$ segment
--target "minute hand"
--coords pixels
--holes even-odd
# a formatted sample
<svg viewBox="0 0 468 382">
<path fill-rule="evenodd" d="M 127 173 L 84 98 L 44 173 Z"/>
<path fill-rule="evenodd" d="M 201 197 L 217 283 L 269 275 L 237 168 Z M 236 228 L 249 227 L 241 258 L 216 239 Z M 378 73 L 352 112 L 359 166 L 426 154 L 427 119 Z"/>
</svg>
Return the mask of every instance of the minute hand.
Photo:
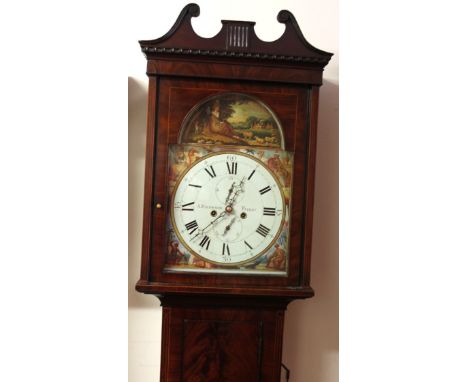
<svg viewBox="0 0 468 382">
<path fill-rule="evenodd" d="M 211 227 L 217 221 L 227 213 L 226 211 L 223 211 L 219 216 L 212 221 L 205 227 L 201 230 L 194 236 L 189 240 L 192 241 L 198 236 L 204 233 L 204 231 Z"/>
</svg>

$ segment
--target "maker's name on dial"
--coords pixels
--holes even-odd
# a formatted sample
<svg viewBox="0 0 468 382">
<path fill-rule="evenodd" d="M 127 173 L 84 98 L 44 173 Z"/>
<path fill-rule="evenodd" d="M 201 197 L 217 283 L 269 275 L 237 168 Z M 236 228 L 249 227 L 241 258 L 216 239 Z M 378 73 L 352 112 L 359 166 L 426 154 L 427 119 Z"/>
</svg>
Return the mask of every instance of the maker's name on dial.
<svg viewBox="0 0 468 382">
<path fill-rule="evenodd" d="M 210 209 L 221 210 L 225 208 L 220 206 L 207 205 L 198 203 L 197 206 L 197 208 L 204 209 Z"/>
</svg>

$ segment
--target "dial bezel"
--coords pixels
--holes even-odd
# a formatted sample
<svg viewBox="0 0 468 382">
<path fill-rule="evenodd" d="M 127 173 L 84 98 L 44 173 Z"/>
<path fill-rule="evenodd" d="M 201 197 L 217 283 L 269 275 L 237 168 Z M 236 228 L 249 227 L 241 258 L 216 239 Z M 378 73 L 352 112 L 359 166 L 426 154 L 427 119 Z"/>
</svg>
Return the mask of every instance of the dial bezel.
<svg viewBox="0 0 468 382">
<path fill-rule="evenodd" d="M 174 233 L 187 250 L 193 255 L 209 263 L 221 266 L 224 268 L 232 268 L 236 269 L 245 264 L 252 263 L 268 251 L 276 242 L 281 233 L 285 221 L 286 211 L 286 206 L 284 193 L 282 184 L 276 175 L 259 159 L 246 153 L 232 150 L 224 150 L 222 151 L 212 152 L 200 158 L 193 163 L 182 172 L 174 185 L 170 198 L 170 218 Z M 205 257 L 201 255 L 196 251 L 185 241 L 176 224 L 174 215 L 175 211 L 174 204 L 174 199 L 179 186 L 189 171 L 194 168 L 197 164 L 214 156 L 228 155 L 231 154 L 245 157 L 257 163 L 265 169 L 273 179 L 281 196 L 282 214 L 280 223 L 277 231 L 268 244 L 262 251 L 247 259 L 239 262 L 231 262 L 227 264 L 224 262 L 219 262 Z M 288 229 L 288 244 L 287 253 L 289 253 L 289 237 L 290 233 Z"/>
</svg>

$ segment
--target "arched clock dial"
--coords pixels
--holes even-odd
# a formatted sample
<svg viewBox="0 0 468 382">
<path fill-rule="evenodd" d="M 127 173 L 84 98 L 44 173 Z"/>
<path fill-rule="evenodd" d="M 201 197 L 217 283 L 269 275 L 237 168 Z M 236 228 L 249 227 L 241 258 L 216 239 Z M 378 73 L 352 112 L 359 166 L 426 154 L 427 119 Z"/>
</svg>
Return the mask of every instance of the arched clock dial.
<svg viewBox="0 0 468 382">
<path fill-rule="evenodd" d="M 171 217 L 175 233 L 187 249 L 206 261 L 220 265 L 237 265 L 251 261 L 265 253 L 275 242 L 281 230 L 285 214 L 285 204 L 281 186 L 275 175 L 260 161 L 246 154 L 237 152 L 223 152 L 208 155 L 196 162 L 183 173 L 176 184 L 171 205 Z"/>
<path fill-rule="evenodd" d="M 271 42 L 262 41 L 255 33 L 255 22 L 224 20 L 220 31 L 212 38 L 199 37 L 192 28 L 193 18 L 200 14 L 200 8 L 192 2 L 184 8 L 169 32 L 160 38 L 139 42 L 147 61 L 146 70 L 149 77 L 141 270 L 137 291 L 158 296 L 162 306 L 162 337 L 160 379 L 166 382 L 195 381 L 251 381 L 276 382 L 281 380 L 281 359 L 285 310 L 290 301 L 312 297 L 314 292 L 310 285 L 311 259 L 313 251 L 312 230 L 316 164 L 319 89 L 323 82 L 324 67 L 333 55 L 315 47 L 306 41 L 293 14 L 283 9 L 276 16 L 284 31 L 283 37 Z"/>
</svg>

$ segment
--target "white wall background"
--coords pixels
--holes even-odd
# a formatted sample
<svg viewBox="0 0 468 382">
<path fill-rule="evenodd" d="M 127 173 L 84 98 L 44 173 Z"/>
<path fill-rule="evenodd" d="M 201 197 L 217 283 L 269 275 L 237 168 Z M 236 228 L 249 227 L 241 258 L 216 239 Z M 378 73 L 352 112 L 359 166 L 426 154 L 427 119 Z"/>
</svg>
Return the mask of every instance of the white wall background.
<svg viewBox="0 0 468 382">
<path fill-rule="evenodd" d="M 284 333 L 283 361 L 291 370 L 291 382 L 338 382 L 338 61 L 338 2 L 326 0 L 219 1 L 215 2 L 199 0 L 200 16 L 192 20 L 195 31 L 204 38 L 214 36 L 221 27 L 220 19 L 256 21 L 256 34 L 264 40 L 271 41 L 281 36 L 284 28 L 275 18 L 281 9 L 288 9 L 294 14 L 305 37 L 312 45 L 335 54 L 324 72 L 324 84 L 321 89 L 319 115 L 316 194 L 311 284 L 317 293 L 313 299 L 293 302 L 288 308 Z M 129 9 L 125 48 L 128 60 L 129 156 L 129 264 L 128 273 L 129 311 L 129 382 L 153 382 L 159 379 L 161 322 L 161 311 L 157 298 L 137 293 L 133 288 L 139 276 L 142 224 L 146 115 L 147 79 L 145 73 L 146 61 L 139 49 L 138 40 L 158 38 L 169 30 L 187 1 L 158 2 L 154 0 L 133 2 L 133 7 Z"/>
</svg>

